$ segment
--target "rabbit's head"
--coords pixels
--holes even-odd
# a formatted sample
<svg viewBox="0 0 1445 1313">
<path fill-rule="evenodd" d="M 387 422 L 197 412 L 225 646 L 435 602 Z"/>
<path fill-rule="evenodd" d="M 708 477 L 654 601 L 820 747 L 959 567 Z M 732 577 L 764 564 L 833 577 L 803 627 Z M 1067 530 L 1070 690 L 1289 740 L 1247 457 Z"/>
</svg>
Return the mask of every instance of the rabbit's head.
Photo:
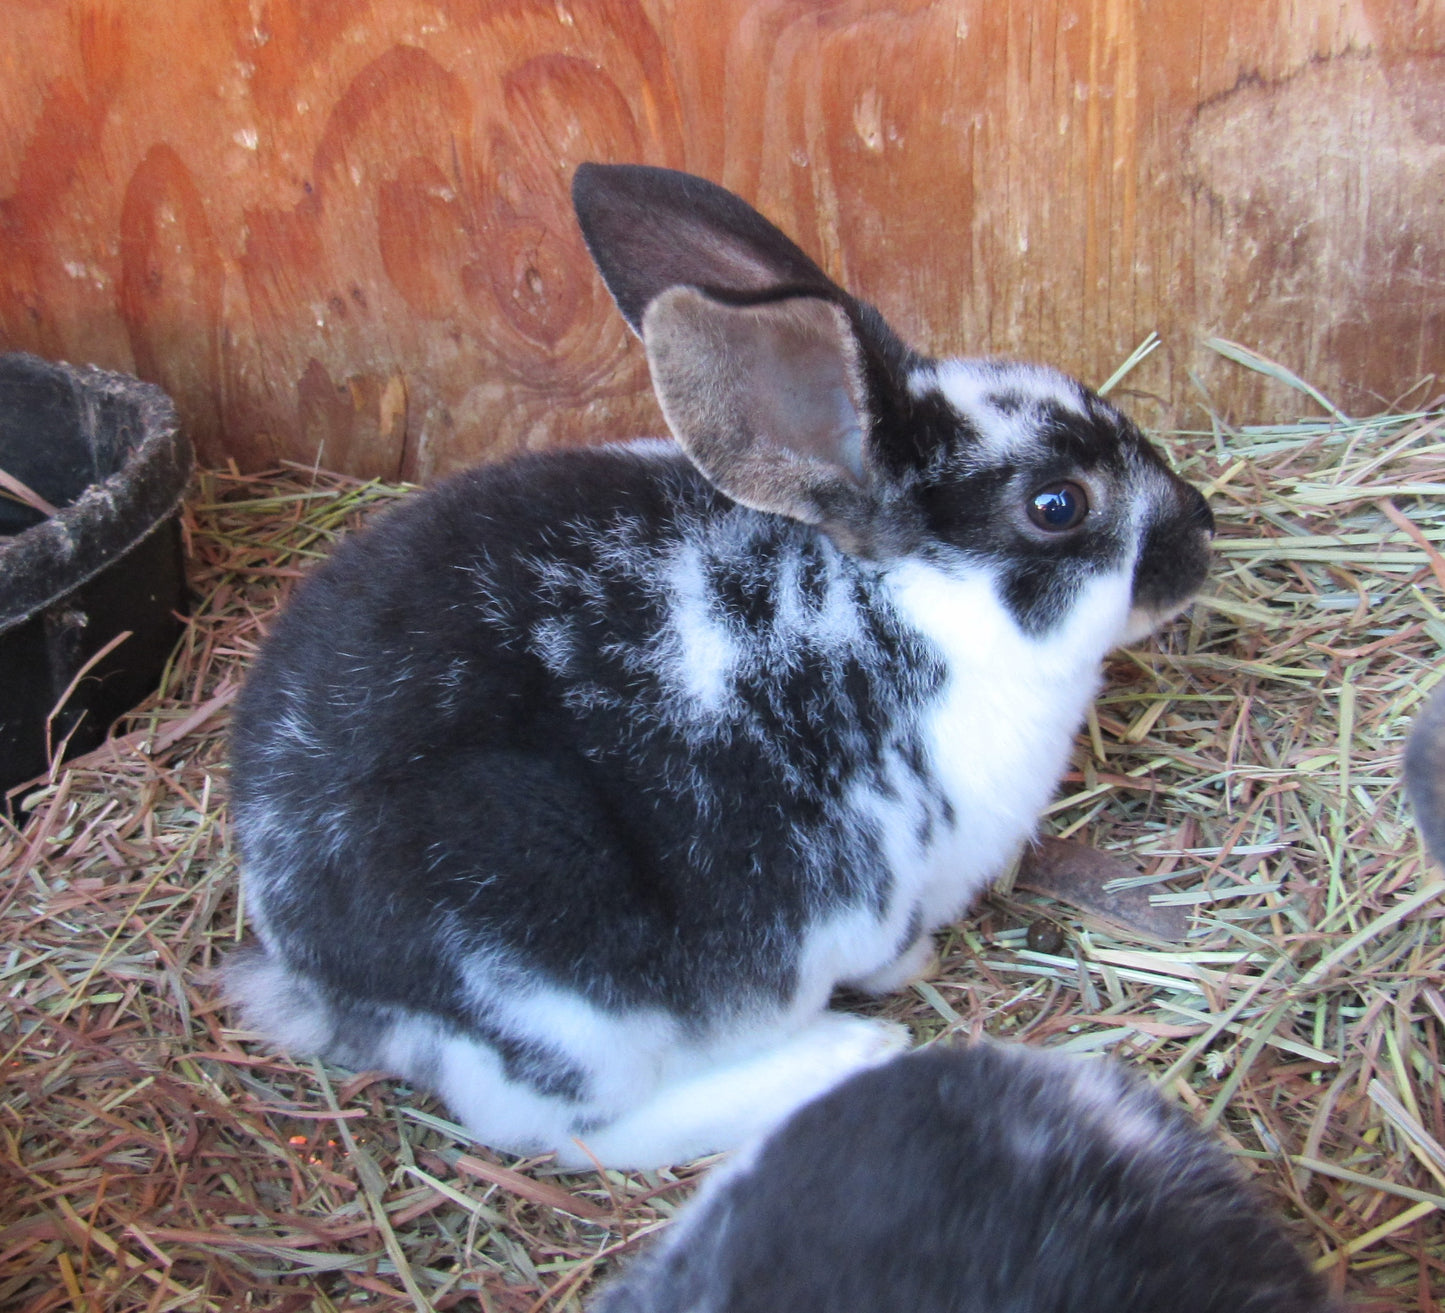
<svg viewBox="0 0 1445 1313">
<path fill-rule="evenodd" d="M 992 360 L 931 360 L 905 347 L 874 309 L 838 287 L 794 243 L 734 195 L 704 180 L 662 168 L 588 165 L 579 167 L 572 189 L 584 237 L 622 313 L 643 341 L 663 413 L 678 442 L 707 477 L 734 501 L 819 527 L 843 551 L 885 567 L 921 560 L 956 575 L 985 574 L 1019 630 L 1036 639 L 1066 628 L 1082 609 L 1089 629 L 1106 629 L 1104 647 L 1141 637 L 1186 604 L 1208 569 L 1212 516 L 1198 491 L 1174 475 L 1133 423 L 1083 385 L 1051 369 Z"/>
</svg>

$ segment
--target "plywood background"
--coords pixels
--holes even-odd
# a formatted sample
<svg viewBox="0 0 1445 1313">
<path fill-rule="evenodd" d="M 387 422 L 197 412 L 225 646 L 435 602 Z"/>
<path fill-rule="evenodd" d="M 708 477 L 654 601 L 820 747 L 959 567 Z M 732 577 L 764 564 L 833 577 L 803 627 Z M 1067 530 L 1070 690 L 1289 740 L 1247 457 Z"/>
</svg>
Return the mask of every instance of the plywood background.
<svg viewBox="0 0 1445 1313">
<path fill-rule="evenodd" d="M 1205 385 L 1220 408 L 1259 419 L 1295 412 L 1298 400 L 1202 350 L 1209 333 L 1238 339 L 1290 365 L 1349 409 L 1373 409 L 1445 367 L 1445 4 L 1427 0 L 707 0 L 7 0 L 0 56 L 0 345 L 136 371 L 173 392 L 206 458 L 256 466 L 284 456 L 367 474 L 424 478 L 507 449 L 656 430 L 644 365 L 588 264 L 565 198 L 572 166 L 584 159 L 651 161 L 707 174 L 751 199 L 920 346 L 938 352 L 1042 357 L 1098 383 L 1151 328 L 1167 346 L 1130 380 L 1145 418 L 1183 419 Z"/>
</svg>

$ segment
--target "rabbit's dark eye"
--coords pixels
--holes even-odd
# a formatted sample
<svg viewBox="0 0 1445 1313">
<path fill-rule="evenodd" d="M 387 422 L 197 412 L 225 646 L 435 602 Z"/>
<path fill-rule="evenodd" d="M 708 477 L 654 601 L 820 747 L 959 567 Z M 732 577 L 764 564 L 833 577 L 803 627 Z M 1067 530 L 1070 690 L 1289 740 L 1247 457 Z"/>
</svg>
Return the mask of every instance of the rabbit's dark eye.
<svg viewBox="0 0 1445 1313">
<path fill-rule="evenodd" d="M 1034 525 L 1047 532 L 1064 532 L 1078 527 L 1089 513 L 1088 495 L 1083 487 L 1075 482 L 1061 481 L 1044 486 L 1034 492 L 1028 504 L 1028 515 Z"/>
</svg>

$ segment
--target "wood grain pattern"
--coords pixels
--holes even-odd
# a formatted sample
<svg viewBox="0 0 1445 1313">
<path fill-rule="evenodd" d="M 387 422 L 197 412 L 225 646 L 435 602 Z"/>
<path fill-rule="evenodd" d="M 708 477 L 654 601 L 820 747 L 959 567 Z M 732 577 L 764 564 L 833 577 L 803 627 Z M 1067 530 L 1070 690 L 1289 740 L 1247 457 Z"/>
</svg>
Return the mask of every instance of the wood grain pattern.
<svg viewBox="0 0 1445 1313">
<path fill-rule="evenodd" d="M 1242 340 L 1307 376 L 1345 408 L 1370 409 L 1445 370 L 1445 10 L 1440 0 L 1057 0 L 715 0 L 705 7 L 655 0 L 11 0 L 0 62 L 0 345 L 133 371 L 170 389 L 207 460 L 313 460 L 361 474 L 422 479 L 501 451 L 657 430 L 644 364 L 588 263 L 566 199 L 570 172 L 581 159 L 640 160 L 703 172 L 751 199 L 918 344 L 936 352 L 1029 355 L 1100 381 L 1151 328 L 1167 345 L 1130 380 L 1143 418 L 1179 423 L 1199 399 L 1192 372 L 1222 408 L 1259 419 L 1295 413 L 1300 401 L 1202 350 L 1210 333 Z"/>
</svg>

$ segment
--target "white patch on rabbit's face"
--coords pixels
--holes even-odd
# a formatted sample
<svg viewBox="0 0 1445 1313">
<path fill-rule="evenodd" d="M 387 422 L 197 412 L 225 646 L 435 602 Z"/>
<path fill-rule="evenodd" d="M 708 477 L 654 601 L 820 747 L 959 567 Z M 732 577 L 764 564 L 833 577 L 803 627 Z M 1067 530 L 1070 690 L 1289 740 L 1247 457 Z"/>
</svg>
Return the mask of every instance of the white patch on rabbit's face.
<svg viewBox="0 0 1445 1313">
<path fill-rule="evenodd" d="M 1131 604 L 1130 560 L 1116 570 L 1096 575 L 1066 619 L 1051 634 L 1039 639 L 1022 631 L 999 595 L 997 575 L 986 567 L 959 565 L 943 567 L 910 560 L 886 573 L 887 585 L 906 617 L 945 652 L 956 683 L 988 688 L 985 678 L 1010 670 L 1036 677 L 1036 691 L 1022 699 L 1020 733 L 1030 729 L 1026 706 L 1062 680 L 1073 680 L 1080 668 L 1094 668 L 1126 632 Z"/>
<path fill-rule="evenodd" d="M 1083 417 L 1085 412 L 1078 382 L 1046 366 L 1001 361 L 952 359 L 940 361 L 913 372 L 908 387 L 915 397 L 935 391 L 942 395 L 959 414 L 973 423 L 984 446 L 983 456 L 990 462 L 1006 460 L 1037 439 L 1039 409 L 1053 406 Z"/>
<path fill-rule="evenodd" d="M 1001 594 L 1022 627 L 1039 636 L 1059 627 L 1080 605 L 1079 589 L 1091 574 L 1128 568 L 1137 612 L 1118 631 L 1115 642 L 1140 638 L 1187 604 L 1207 569 L 1210 516 L 1199 493 L 1181 481 L 1131 422 L 1074 380 L 1042 367 L 991 361 L 945 361 L 915 370 L 909 388 L 926 422 L 944 436 L 936 445 L 920 491 L 931 531 L 945 544 L 1000 570 Z M 1041 498 L 1066 491 L 1078 518 L 1052 528 L 1040 518 Z"/>
</svg>

